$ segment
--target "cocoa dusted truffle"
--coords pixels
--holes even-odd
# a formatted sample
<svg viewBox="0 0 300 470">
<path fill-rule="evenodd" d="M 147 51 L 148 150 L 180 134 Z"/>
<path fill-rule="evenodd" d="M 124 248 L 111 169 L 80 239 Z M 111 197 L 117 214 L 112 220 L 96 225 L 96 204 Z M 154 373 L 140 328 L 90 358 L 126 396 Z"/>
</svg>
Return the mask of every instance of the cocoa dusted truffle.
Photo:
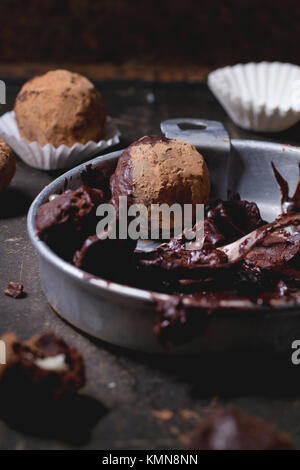
<svg viewBox="0 0 300 470">
<path fill-rule="evenodd" d="M 106 119 L 106 110 L 100 94 L 89 80 L 84 76 L 64 70 L 53 70 L 43 75 L 35 77 L 24 84 L 16 99 L 14 110 L 20 135 L 29 142 L 36 141 L 42 146 L 51 143 L 55 148 L 63 144 L 70 146 L 76 143 L 84 144 L 91 140 L 97 142 L 102 138 Z"/>
<path fill-rule="evenodd" d="M 13 151 L 10 148 L 1 138 L 0 141 L 0 192 L 8 186 L 14 175 L 16 170 L 16 164 Z"/>
<path fill-rule="evenodd" d="M 294 449 L 293 445 L 288 435 L 278 430 L 270 424 L 261 419 L 246 414 L 232 407 L 226 408 L 219 408 L 212 412 L 206 419 L 203 424 L 197 431 L 191 440 L 188 448 L 191 450 L 290 450 Z"/>
<path fill-rule="evenodd" d="M 118 196 L 128 196 L 129 203 L 144 204 L 149 209 L 152 204 L 160 204 L 165 203 L 170 206 L 175 203 L 184 204 L 199 204 L 207 202 L 210 194 L 210 182 L 209 173 L 204 159 L 194 146 L 180 140 L 170 139 L 159 136 L 145 136 L 130 145 L 120 156 L 116 170 L 110 180 L 110 184 L 113 204 L 118 205 Z"/>
<path fill-rule="evenodd" d="M 56 336 L 51 332 L 45 332 L 31 338 L 27 341 L 21 343 L 14 333 L 9 333 L 0 338 L 5 342 L 6 348 L 6 365 L 1 366 L 1 375 L 0 373 L 1 386 L 19 388 L 23 391 L 30 391 L 47 395 L 56 398 L 67 393 L 73 393 L 85 385 L 85 369 L 83 359 L 79 353 L 73 348 L 67 345 L 65 341 L 61 338 Z"/>
</svg>

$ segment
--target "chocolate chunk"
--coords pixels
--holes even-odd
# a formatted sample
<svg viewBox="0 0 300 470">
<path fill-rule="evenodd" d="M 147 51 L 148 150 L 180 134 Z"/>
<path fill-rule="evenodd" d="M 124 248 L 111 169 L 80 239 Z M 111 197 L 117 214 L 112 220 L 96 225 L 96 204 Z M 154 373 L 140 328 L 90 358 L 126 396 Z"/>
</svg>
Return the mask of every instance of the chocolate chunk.
<svg viewBox="0 0 300 470">
<path fill-rule="evenodd" d="M 292 450 L 294 447 L 288 435 L 278 430 L 270 424 L 263 420 L 246 414 L 232 407 L 226 408 L 219 408 L 214 411 L 208 416 L 192 438 L 188 446 L 188 450 Z"/>
<path fill-rule="evenodd" d="M 4 294 L 11 297 L 15 298 L 20 298 L 24 296 L 24 287 L 22 283 L 21 283 L 10 281 L 4 291 Z"/>
<path fill-rule="evenodd" d="M 84 185 L 75 190 L 68 190 L 55 198 L 39 207 L 36 216 L 36 225 L 39 236 L 46 241 L 54 251 L 65 259 L 71 260 L 76 249 L 80 247 L 87 236 L 95 233 L 97 223 L 96 212 L 97 206 L 104 201 L 104 195 L 102 190 L 96 189 Z"/>
<path fill-rule="evenodd" d="M 286 214 L 290 214 L 295 213 L 300 211 L 300 179 L 292 197 L 289 196 L 289 187 L 288 182 L 284 179 L 275 166 L 273 162 L 271 162 L 272 167 L 275 177 L 280 189 L 281 195 L 281 203 L 282 213 Z M 300 176 L 300 162 L 298 165 L 299 171 Z"/>
<path fill-rule="evenodd" d="M 54 227 L 69 224 L 73 225 L 74 230 L 78 231 L 78 227 L 75 225 L 82 223 L 85 218 L 92 213 L 95 208 L 103 201 L 103 192 L 100 190 L 91 188 L 83 185 L 76 190 L 66 190 L 63 194 L 56 197 L 50 201 L 42 205 L 38 210 L 36 216 L 36 225 L 39 237 L 41 237 Z"/>
<path fill-rule="evenodd" d="M 207 234 L 206 232 L 207 243 L 211 242 L 211 238 L 217 228 L 217 234 L 221 234 L 224 238 L 224 240 L 217 239 L 214 246 L 220 246 L 219 243 L 226 244 L 230 243 L 260 227 L 267 223 L 262 220 L 257 205 L 253 202 L 241 200 L 239 195 L 235 194 L 230 201 L 219 201 L 214 207 L 207 210 L 206 217 L 209 220 L 210 224 L 206 226 Z"/>
</svg>

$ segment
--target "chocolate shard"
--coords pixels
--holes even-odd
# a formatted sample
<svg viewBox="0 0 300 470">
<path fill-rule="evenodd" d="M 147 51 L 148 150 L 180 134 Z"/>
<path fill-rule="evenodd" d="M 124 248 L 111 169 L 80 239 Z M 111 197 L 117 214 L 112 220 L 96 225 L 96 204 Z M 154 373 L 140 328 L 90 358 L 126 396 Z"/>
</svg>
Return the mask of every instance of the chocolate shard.
<svg viewBox="0 0 300 470">
<path fill-rule="evenodd" d="M 217 234 L 221 234 L 223 237 L 223 245 L 230 243 L 236 240 L 262 226 L 266 223 L 261 217 L 259 209 L 256 203 L 243 200 L 241 200 L 239 194 L 234 194 L 230 201 L 220 201 L 214 206 L 206 211 L 206 218 L 210 223 L 206 226 L 207 233 L 205 234 L 207 238 L 206 242 L 209 242 L 211 234 L 217 228 Z M 213 246 L 220 246 L 218 239 Z"/>
<path fill-rule="evenodd" d="M 275 166 L 273 162 L 271 162 L 272 167 L 275 177 L 280 189 L 281 193 L 281 206 L 283 214 L 292 214 L 300 211 L 300 163 L 298 164 L 299 172 L 299 181 L 292 197 L 289 196 L 289 187 L 288 183 L 279 172 Z"/>
</svg>

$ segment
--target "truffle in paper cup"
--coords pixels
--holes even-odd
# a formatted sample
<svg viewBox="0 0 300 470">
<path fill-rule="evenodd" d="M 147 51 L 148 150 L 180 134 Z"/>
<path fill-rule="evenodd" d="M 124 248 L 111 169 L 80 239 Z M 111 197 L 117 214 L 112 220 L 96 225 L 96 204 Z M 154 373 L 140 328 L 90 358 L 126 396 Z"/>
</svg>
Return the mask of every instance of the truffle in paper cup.
<svg viewBox="0 0 300 470">
<path fill-rule="evenodd" d="M 210 73 L 208 77 L 208 84 L 211 90 L 234 122 L 242 128 L 260 132 L 279 132 L 287 129 L 300 120 L 300 67 L 288 63 L 272 62 L 257 63 L 239 64 L 222 68 Z"/>
<path fill-rule="evenodd" d="M 70 147 L 61 144 L 57 149 L 51 143 L 41 147 L 38 142 L 28 142 L 20 136 L 13 110 L 4 114 L 0 119 L 0 136 L 14 151 L 24 162 L 33 167 L 45 170 L 51 170 L 69 168 L 73 167 L 95 156 L 102 151 L 110 147 L 119 143 L 119 139 L 120 133 L 110 116 L 106 118 L 105 130 L 103 139 L 98 142 L 89 141 L 85 144 L 77 143 Z"/>
</svg>

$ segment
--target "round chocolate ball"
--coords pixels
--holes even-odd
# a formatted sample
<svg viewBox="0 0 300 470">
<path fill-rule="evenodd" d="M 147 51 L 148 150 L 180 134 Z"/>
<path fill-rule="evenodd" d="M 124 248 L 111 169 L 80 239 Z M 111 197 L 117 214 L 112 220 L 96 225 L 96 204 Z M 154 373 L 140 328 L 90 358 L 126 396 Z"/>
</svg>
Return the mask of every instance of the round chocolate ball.
<svg viewBox="0 0 300 470">
<path fill-rule="evenodd" d="M 199 204 L 207 202 L 210 194 L 210 179 L 208 169 L 203 157 L 194 146 L 180 140 L 170 139 L 159 136 L 145 136 L 130 145 L 120 156 L 116 169 L 110 180 L 110 186 L 113 202 L 117 207 L 119 196 L 127 196 L 129 204 L 144 204 L 149 211 L 152 204 L 161 204 L 165 203 L 170 206 L 175 203 L 182 205 L 187 204 Z"/>
<path fill-rule="evenodd" d="M 63 144 L 70 146 L 76 143 L 84 144 L 91 140 L 97 142 L 103 137 L 106 115 L 106 110 L 101 95 L 87 78 L 79 74 L 70 72 L 66 70 L 53 70 L 41 76 L 37 76 L 25 83 L 17 96 L 14 109 L 20 135 L 29 142 L 36 141 L 42 146 L 50 143 L 57 147 Z"/>
</svg>

